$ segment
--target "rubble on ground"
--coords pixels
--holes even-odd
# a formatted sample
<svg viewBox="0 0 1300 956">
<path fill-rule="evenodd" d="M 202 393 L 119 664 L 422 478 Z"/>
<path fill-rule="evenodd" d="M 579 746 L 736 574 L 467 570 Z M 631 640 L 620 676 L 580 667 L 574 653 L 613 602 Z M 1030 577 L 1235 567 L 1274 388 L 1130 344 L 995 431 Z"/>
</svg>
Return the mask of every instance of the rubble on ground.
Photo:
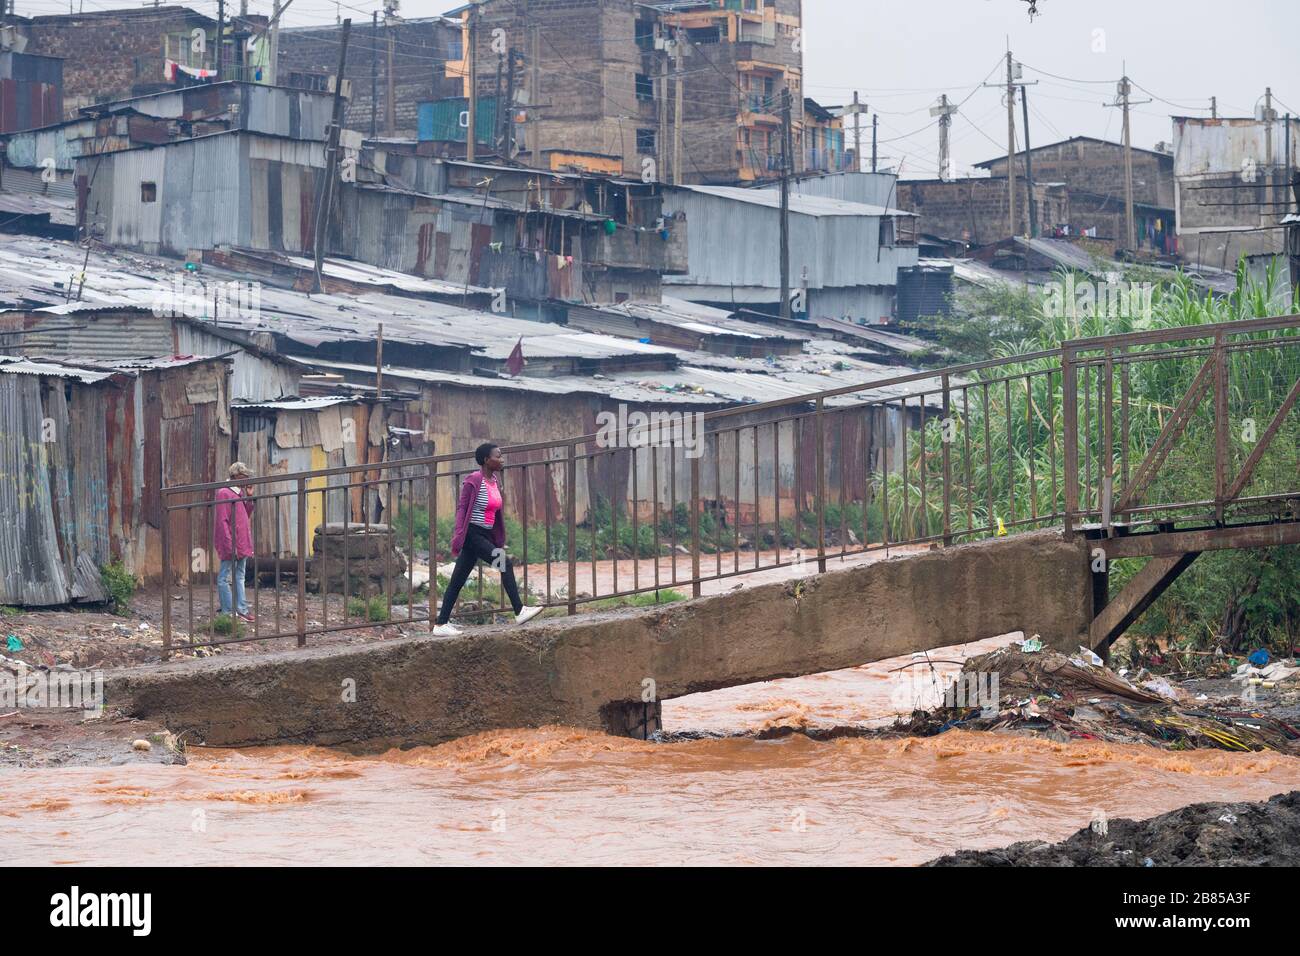
<svg viewBox="0 0 1300 956">
<path fill-rule="evenodd" d="M 1278 701 L 1278 688 L 1300 690 L 1300 670 L 1280 661 L 1259 669 L 1246 662 L 1209 692 L 1195 693 L 1188 686 L 1140 671 L 1135 675 L 1111 669 L 1085 649 L 1073 655 L 1035 646 L 1033 639 L 967 660 L 954 688 L 976 679 L 991 687 L 991 675 L 996 675 L 997 705 L 982 700 L 983 707 L 942 706 L 932 711 L 918 711 L 894 725 L 891 732 L 926 737 L 954 728 L 1024 733 L 1060 741 L 1083 740 L 1146 744 L 1170 750 L 1209 748 L 1243 752 L 1274 751 L 1300 756 L 1300 729 L 1277 714 L 1268 713 Z M 946 704 L 958 702 L 960 696 L 950 690 Z"/>
</svg>

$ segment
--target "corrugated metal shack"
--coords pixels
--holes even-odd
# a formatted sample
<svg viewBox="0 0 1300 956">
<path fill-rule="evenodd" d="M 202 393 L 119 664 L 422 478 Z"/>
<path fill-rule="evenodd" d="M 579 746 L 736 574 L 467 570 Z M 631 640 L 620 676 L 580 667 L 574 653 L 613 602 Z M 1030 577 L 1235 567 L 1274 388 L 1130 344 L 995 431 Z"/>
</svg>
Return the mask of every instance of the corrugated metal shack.
<svg viewBox="0 0 1300 956">
<path fill-rule="evenodd" d="M 764 357 L 771 355 L 798 355 L 811 336 L 736 319 L 727 311 L 678 299 L 666 299 L 661 302 L 629 302 L 617 305 L 571 307 L 568 311 L 568 324 L 579 328 L 647 340 L 656 344 L 733 356 Z"/>
<path fill-rule="evenodd" d="M 790 201 L 791 292 L 807 289 L 805 310 L 810 317 L 837 318 L 874 323 L 891 318 L 898 268 L 916 265 L 917 247 L 901 242 L 895 229 L 899 220 L 915 218 L 913 213 L 884 206 L 870 206 L 843 200 L 795 194 Z M 780 282 L 777 242 L 780 213 L 779 194 L 771 190 L 716 186 L 683 186 L 667 188 L 663 208 L 668 215 L 683 215 L 690 228 L 689 270 L 686 275 L 665 277 L 664 284 L 676 296 L 724 308 L 749 304 L 779 314 Z M 735 241 L 737 236 L 771 238 L 771 246 L 760 251 L 750 244 Z"/>
<path fill-rule="evenodd" d="M 236 454 L 258 477 L 384 462 L 389 436 L 385 404 L 352 395 L 237 404 L 231 407 L 238 441 Z M 298 504 L 294 482 L 259 487 L 260 494 L 281 496 L 259 500 L 254 521 L 255 546 L 259 557 L 297 557 Z M 308 495 L 307 529 L 313 530 L 325 521 L 342 522 L 346 516 L 351 523 L 390 521 L 388 484 L 378 484 L 368 490 L 356 487 L 347 492 Z M 210 510 L 196 511 L 196 526 L 185 532 L 205 544 Z M 350 480 L 342 475 L 309 480 L 308 491 L 345 486 Z M 427 499 L 427 483 L 413 484 L 419 500 Z M 408 492 L 407 485 L 393 485 L 393 494 L 404 498 Z M 378 479 L 378 473 L 366 472 L 367 478 Z"/>
<path fill-rule="evenodd" d="M 0 603 L 42 606 L 103 599 L 98 569 L 110 561 L 118 561 L 145 579 L 161 574 L 162 507 L 159 480 L 171 484 L 212 480 L 227 467 L 230 428 L 224 359 L 173 359 L 74 364 L 0 356 L 0 511 L 13 518 L 0 522 Z M 187 554 L 177 552 L 177 571 L 186 570 Z"/>
<path fill-rule="evenodd" d="M 63 59 L 56 57 L 24 53 L 11 50 L 0 50 L 0 133 L 39 127 L 61 120 L 63 109 Z"/>
</svg>

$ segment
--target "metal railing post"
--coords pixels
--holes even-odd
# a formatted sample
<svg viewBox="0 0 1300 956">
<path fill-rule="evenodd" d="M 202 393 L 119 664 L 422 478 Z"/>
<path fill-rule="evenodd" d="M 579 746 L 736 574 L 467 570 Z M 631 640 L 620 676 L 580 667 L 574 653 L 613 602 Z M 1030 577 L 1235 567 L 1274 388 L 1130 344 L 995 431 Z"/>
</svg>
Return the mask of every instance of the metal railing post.
<svg viewBox="0 0 1300 956">
<path fill-rule="evenodd" d="M 817 458 L 816 478 L 817 484 L 816 496 L 818 531 L 818 571 L 823 574 L 826 570 L 825 529 L 825 451 L 824 400 L 820 395 L 816 401 L 815 423 Z"/>
<path fill-rule="evenodd" d="M 162 614 L 163 645 L 161 658 L 164 662 L 169 659 L 172 640 L 172 611 L 171 592 L 172 588 L 171 555 L 170 514 L 168 508 L 168 496 L 165 489 L 160 489 L 162 525 L 161 532 L 162 554 Z M 192 587 L 192 581 L 187 578 L 187 589 Z"/>
<path fill-rule="evenodd" d="M 946 548 L 952 544 L 951 523 L 951 488 L 952 480 L 950 435 L 955 429 L 955 422 L 951 421 L 950 375 L 944 374 L 942 378 L 942 393 L 943 417 L 941 425 L 943 484 L 942 496 L 943 518 L 943 544 Z M 921 411 L 924 418 L 924 403 Z"/>
<path fill-rule="evenodd" d="M 1065 498 L 1064 533 L 1067 540 L 1074 535 L 1074 519 L 1079 507 L 1079 478 L 1077 369 L 1073 350 L 1064 345 L 1061 350 L 1061 360 L 1063 395 L 1064 482 Z"/>
<path fill-rule="evenodd" d="M 436 461 L 428 465 L 428 506 L 429 522 L 428 543 L 429 587 L 428 602 L 429 628 L 431 632 L 435 624 L 438 611 L 437 556 L 437 514 L 436 485 L 438 465 Z M 436 455 L 436 445 L 432 453 Z"/>
<path fill-rule="evenodd" d="M 300 477 L 297 482 L 298 541 L 297 582 L 297 606 L 296 621 L 297 643 L 300 648 L 306 646 L 306 545 L 307 507 L 306 478 Z"/>
<path fill-rule="evenodd" d="M 566 509 L 568 570 L 568 612 L 571 616 L 577 612 L 576 589 L 576 479 L 577 472 L 576 465 L 577 445 L 576 441 L 570 441 L 568 448 L 568 455 L 566 463 L 567 505 Z"/>
<path fill-rule="evenodd" d="M 697 598 L 701 596 L 700 564 L 700 460 L 697 456 L 691 458 L 691 475 L 692 501 L 690 515 L 690 530 L 692 541 L 691 547 L 692 553 L 692 595 Z M 755 548 L 757 553 L 758 543 L 756 539 Z M 756 473 L 754 482 L 758 482 Z"/>
<path fill-rule="evenodd" d="M 1217 332 L 1214 339 L 1215 449 L 1215 519 L 1218 524 L 1224 523 L 1227 485 L 1228 426 L 1227 357 L 1223 332 Z"/>
</svg>

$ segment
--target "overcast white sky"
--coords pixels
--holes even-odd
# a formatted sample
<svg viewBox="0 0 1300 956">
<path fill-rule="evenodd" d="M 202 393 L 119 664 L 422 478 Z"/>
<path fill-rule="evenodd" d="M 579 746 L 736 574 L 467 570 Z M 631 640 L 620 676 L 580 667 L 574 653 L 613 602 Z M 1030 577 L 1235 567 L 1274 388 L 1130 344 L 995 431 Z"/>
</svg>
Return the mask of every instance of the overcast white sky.
<svg viewBox="0 0 1300 956">
<path fill-rule="evenodd" d="M 1101 106 L 1112 99 L 1125 63 L 1132 80 L 1160 99 L 1133 110 L 1133 144 L 1149 148 L 1172 137 L 1169 114 L 1208 115 L 1209 96 L 1218 96 L 1220 115 L 1249 115 L 1270 84 L 1279 110 L 1300 113 L 1299 0 L 1038 0 L 1040 15 L 1030 24 L 1025 0 L 804 0 L 806 93 L 831 106 L 850 101 L 855 87 L 879 114 L 882 165 L 901 166 L 906 177 L 936 174 L 939 133 L 928 111 L 942 92 L 958 103 L 970 96 L 952 123 L 952 153 L 958 172 L 1006 151 L 1006 113 L 1000 90 L 977 88 L 984 79 L 1006 79 L 1002 57 L 1009 41 L 1015 57 L 1026 65 L 1024 79 L 1040 81 L 1029 89 L 1031 142 L 1040 145 L 1078 134 L 1120 139 L 1120 111 Z M 383 0 L 292 0 L 287 25 L 334 22 L 338 14 L 364 20 Z M 458 6 L 458 0 L 402 0 L 401 13 L 409 18 L 435 15 Z M 18 14 L 65 12 L 67 0 L 17 0 Z M 72 0 L 88 10 L 127 6 L 112 0 Z M 189 0 L 189 5 L 215 16 L 217 0 Z M 271 13 L 271 0 L 248 0 L 251 13 Z M 1135 99 L 1152 99 L 1151 94 L 1135 88 Z M 227 9 L 238 10 L 239 0 L 229 0 Z M 1024 136 L 1017 107 L 1018 138 Z"/>
</svg>

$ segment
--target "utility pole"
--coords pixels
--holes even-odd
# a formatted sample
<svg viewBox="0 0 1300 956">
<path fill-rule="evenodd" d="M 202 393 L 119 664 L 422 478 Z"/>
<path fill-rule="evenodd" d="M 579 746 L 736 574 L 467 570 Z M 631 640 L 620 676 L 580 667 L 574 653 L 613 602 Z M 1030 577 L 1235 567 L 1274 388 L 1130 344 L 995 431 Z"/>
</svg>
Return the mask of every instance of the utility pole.
<svg viewBox="0 0 1300 956">
<path fill-rule="evenodd" d="M 673 149 L 673 184 L 681 184 L 681 157 L 684 96 L 684 80 L 682 68 L 682 40 L 680 28 L 675 28 L 673 45 L 675 72 L 674 144 Z"/>
<path fill-rule="evenodd" d="M 476 3 L 471 5 L 468 14 L 468 78 L 469 82 L 468 97 L 468 122 L 466 152 L 466 162 L 474 162 L 476 158 L 477 100 L 477 39 L 478 7 Z"/>
<path fill-rule="evenodd" d="M 1027 96 L 1027 89 L 1022 88 L 1021 93 L 1025 139 L 1025 169 L 1027 204 L 1030 226 L 1030 237 L 1036 237 L 1039 233 L 1037 212 L 1034 195 L 1034 188 L 1032 172 L 1032 153 Z"/>
<path fill-rule="evenodd" d="M 1218 119 L 1217 102 L 1217 96 L 1213 96 L 1210 98 L 1211 102 L 1211 119 Z"/>
<path fill-rule="evenodd" d="M 950 138 L 951 116 L 958 111 L 957 107 L 949 102 L 947 95 L 943 94 L 938 105 L 930 108 L 930 115 L 939 117 L 939 179 L 946 182 L 951 178 L 950 161 Z"/>
<path fill-rule="evenodd" d="M 788 85 L 782 90 L 782 151 L 780 201 L 780 270 L 781 293 L 780 316 L 784 319 L 791 318 L 790 282 L 789 219 L 791 152 L 792 139 L 791 130 L 792 97 Z"/>
<path fill-rule="evenodd" d="M 1134 250 L 1137 244 L 1133 198 L 1133 186 L 1130 111 L 1132 106 L 1152 102 L 1151 100 L 1135 101 L 1131 99 L 1131 83 L 1127 75 L 1125 66 L 1125 74 L 1120 80 L 1117 90 L 1117 102 L 1103 105 L 1123 108 L 1123 144 L 1124 148 L 1126 243 L 1128 250 Z"/>
<path fill-rule="evenodd" d="M 378 37 L 378 9 L 372 12 L 371 59 L 371 106 L 370 137 L 372 141 L 377 135 L 378 109 L 377 86 L 377 59 Z"/>
<path fill-rule="evenodd" d="M 1021 227 L 1021 222 L 1015 213 L 1015 93 L 1018 87 L 1033 86 L 1039 81 L 1026 82 L 1021 79 L 1023 72 L 1022 65 L 1011 58 L 1011 50 L 1009 46 L 1006 50 L 1006 218 L 1010 227 L 1010 235 L 1015 235 Z M 984 86 L 999 87 L 1002 83 L 984 83 Z"/>
<path fill-rule="evenodd" d="M 218 18 L 216 39 L 215 62 L 215 74 L 214 78 L 216 82 L 221 82 L 222 78 L 222 55 L 224 43 L 224 0 L 218 0 Z"/>
<path fill-rule="evenodd" d="M 853 130 L 854 138 L 854 153 L 855 157 L 854 172 L 862 172 L 861 131 L 860 115 L 866 111 L 866 107 L 860 103 L 859 94 L 855 89 L 853 97 L 853 102 L 847 111 L 855 117 Z"/>
<path fill-rule="evenodd" d="M 313 292 L 322 292 L 321 272 L 327 229 L 335 182 L 339 175 L 339 144 L 343 113 L 343 90 L 347 51 L 351 22 L 349 17 L 343 21 L 338 66 L 335 81 L 332 121 L 329 131 L 325 166 L 321 174 L 321 183 L 316 204 L 313 242 L 314 274 Z"/>
<path fill-rule="evenodd" d="M 385 117 L 386 136 L 391 137 L 396 136 L 395 91 L 394 61 L 395 57 L 395 42 L 394 29 L 396 17 L 396 6 L 394 0 L 389 0 L 385 10 L 385 23 L 387 43 L 386 88 Z"/>
<path fill-rule="evenodd" d="M 498 53 L 494 93 L 495 111 L 491 146 L 493 150 L 500 154 L 503 135 L 501 130 L 502 108 L 501 110 L 504 76 L 504 53 Z"/>
<path fill-rule="evenodd" d="M 517 54 L 516 50 L 513 46 L 508 49 L 507 60 L 506 105 L 503 137 L 504 135 L 503 160 L 509 163 L 513 158 L 516 60 Z M 498 104 L 498 112 L 502 106 Z"/>
<path fill-rule="evenodd" d="M 1276 200 L 1275 187 L 1273 139 L 1273 126 L 1274 116 L 1272 108 L 1272 100 L 1271 87 L 1266 87 L 1265 98 L 1265 104 L 1263 116 L 1265 137 L 1265 157 L 1267 184 L 1265 195 L 1266 201 L 1271 202 Z"/>
<path fill-rule="evenodd" d="M 877 152 L 878 114 L 872 114 L 872 140 L 871 163 L 871 169 L 874 174 L 878 171 L 877 164 L 878 156 Z"/>
</svg>

